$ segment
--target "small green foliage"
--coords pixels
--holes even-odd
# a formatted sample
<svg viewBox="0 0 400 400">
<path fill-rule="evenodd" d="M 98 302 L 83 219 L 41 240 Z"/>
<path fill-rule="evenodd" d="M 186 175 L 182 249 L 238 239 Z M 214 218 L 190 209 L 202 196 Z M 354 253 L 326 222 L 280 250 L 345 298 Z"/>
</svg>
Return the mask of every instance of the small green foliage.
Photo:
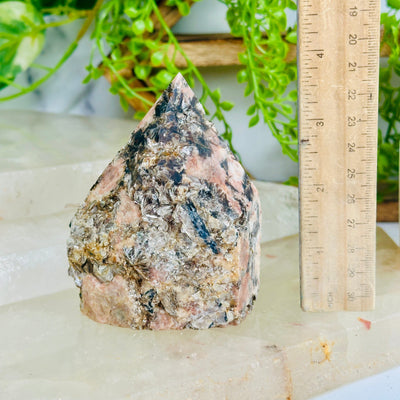
<svg viewBox="0 0 400 400">
<path fill-rule="evenodd" d="M 232 140 L 232 131 L 224 116 L 224 112 L 232 109 L 233 103 L 223 100 L 219 89 L 212 91 L 206 83 L 198 70 L 186 56 L 172 32 L 164 20 L 154 0 L 145 1 L 141 0 L 109 0 L 102 4 L 96 17 L 92 39 L 94 44 L 93 53 L 99 52 L 103 65 L 109 69 L 117 78 L 110 87 L 110 93 L 123 95 L 129 98 L 139 98 L 148 109 L 152 104 L 142 96 L 144 90 L 152 92 L 158 97 L 179 71 L 184 75 L 190 85 L 194 87 L 195 77 L 199 80 L 202 87 L 202 93 L 201 100 L 203 104 L 209 97 L 214 105 L 214 112 L 211 117 L 218 119 L 224 124 L 225 130 L 222 135 L 228 142 L 233 151 Z M 184 0 L 169 0 L 165 3 L 169 6 L 176 6 L 182 15 L 187 15 L 190 11 L 189 2 Z M 174 61 L 178 52 L 186 59 L 187 67 L 182 69 L 177 68 Z M 98 70 L 95 65 L 90 64 L 88 68 L 88 76 L 85 80 L 95 79 L 95 75 Z M 146 80 L 147 88 L 135 87 L 130 85 L 132 79 Z M 125 70 L 133 66 L 135 78 L 126 78 L 120 71 Z M 121 43 L 125 43 L 129 53 L 121 51 Z M 134 115 L 140 119 L 144 114 L 140 112 Z M 172 55 L 168 51 L 172 46 L 175 50 Z M 154 33 L 154 23 L 160 28 Z M 124 107 L 126 103 L 121 103 Z"/>
<path fill-rule="evenodd" d="M 122 109 L 126 112 L 128 111 L 129 107 L 129 105 L 125 97 L 121 95 L 119 96 L 120 98 L 120 102 Z"/>
<path fill-rule="evenodd" d="M 393 8 L 394 9 L 400 9 L 400 0 L 388 0 L 388 3 L 389 7 Z"/>
<path fill-rule="evenodd" d="M 31 0 L 30 2 L 39 10 L 44 10 L 45 13 L 48 8 L 52 9 L 65 7 L 78 10 L 85 10 L 92 9 L 95 4 L 95 0 Z"/>
<path fill-rule="evenodd" d="M 259 120 L 259 116 L 260 115 L 256 114 L 250 119 L 249 123 L 249 127 L 252 127 L 258 124 Z"/>
<path fill-rule="evenodd" d="M 142 80 L 144 80 L 148 77 L 150 73 L 152 68 L 148 65 L 136 65 L 134 68 L 134 72 L 137 77 Z"/>
<path fill-rule="evenodd" d="M 250 117 L 249 127 L 255 126 L 260 120 L 260 116 L 280 143 L 284 154 L 297 162 L 297 110 L 294 101 L 297 97 L 295 89 L 287 94 L 288 85 L 297 79 L 297 70 L 295 62 L 287 62 L 288 42 L 295 43 L 297 38 L 295 27 L 287 27 L 286 8 L 296 9 L 296 5 L 293 1 L 281 0 L 268 1 L 260 0 L 220 0 L 228 6 L 227 18 L 232 34 L 243 39 L 246 51 L 239 55 L 239 60 L 245 67 L 238 72 L 237 78 L 238 82 L 245 85 L 244 96 L 253 96 L 254 103 L 246 112 Z M 281 34 L 287 30 L 286 37 Z"/>
<path fill-rule="evenodd" d="M 400 131 L 400 17 L 399 13 L 400 5 L 399 1 L 389 0 L 387 4 L 393 8 L 389 13 L 385 13 L 381 15 L 381 23 L 384 28 L 384 34 L 381 41 L 390 47 L 390 54 L 386 65 L 380 68 L 380 82 L 379 93 L 380 97 L 379 110 L 379 115 L 387 125 L 383 130 L 379 129 L 378 142 L 378 180 L 380 196 L 379 200 L 398 192 L 399 179 L 398 175 L 399 171 L 399 153 Z"/>
<path fill-rule="evenodd" d="M 293 176 L 291 177 L 285 182 L 284 183 L 285 185 L 294 186 L 298 187 L 299 185 L 299 180 L 297 176 Z"/>
<path fill-rule="evenodd" d="M 41 14 L 37 11 L 33 5 L 17 1 L 0 2 L 0 89 L 12 84 L 17 74 L 25 70 L 31 65 L 42 49 L 44 41 L 44 36 L 42 26 L 44 22 Z"/>
<path fill-rule="evenodd" d="M 224 102 L 220 103 L 220 107 L 225 111 L 230 111 L 234 106 L 235 105 L 231 102 L 227 101 L 222 101 Z"/>
<path fill-rule="evenodd" d="M 160 66 L 162 63 L 164 59 L 164 52 L 160 51 L 155 51 L 151 56 L 151 64 L 154 66 Z"/>
<path fill-rule="evenodd" d="M 297 31 L 292 29 L 289 29 L 288 33 L 285 36 L 286 41 L 290 43 L 295 44 L 297 43 Z"/>
</svg>

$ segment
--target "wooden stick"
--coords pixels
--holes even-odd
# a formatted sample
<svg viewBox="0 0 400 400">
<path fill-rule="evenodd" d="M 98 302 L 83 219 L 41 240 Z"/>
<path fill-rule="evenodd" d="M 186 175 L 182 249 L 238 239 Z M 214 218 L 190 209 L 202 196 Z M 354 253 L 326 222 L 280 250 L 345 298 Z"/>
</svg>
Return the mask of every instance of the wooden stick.
<svg viewBox="0 0 400 400">
<path fill-rule="evenodd" d="M 241 64 L 238 59 L 238 53 L 243 52 L 244 48 L 242 40 L 234 37 L 229 34 L 224 34 L 198 35 L 177 35 L 177 38 L 182 48 L 195 66 L 200 67 L 231 66 L 240 66 Z M 288 42 L 288 53 L 286 57 L 286 62 L 296 62 L 296 45 Z M 390 54 L 390 48 L 386 44 L 381 47 L 380 57 L 388 57 Z M 186 62 L 179 53 L 176 58 L 176 63 L 177 67 L 186 67 Z M 173 54 L 174 48 L 172 45 L 168 52 L 169 56 Z M 383 34 L 383 27 L 381 30 L 381 37 Z"/>
<path fill-rule="evenodd" d="M 377 206 L 377 222 L 398 222 L 399 218 L 399 203 L 395 201 L 384 201 L 386 202 L 378 203 Z"/>
<path fill-rule="evenodd" d="M 167 0 L 163 0 L 157 5 L 163 18 L 169 27 L 172 27 L 180 20 L 182 16 L 179 12 L 178 7 L 172 7 L 167 5 Z M 161 25 L 158 19 L 154 13 L 151 18 L 153 22 L 155 31 L 159 31 L 161 29 Z M 194 1 L 188 1 L 189 6 L 193 5 Z"/>
<path fill-rule="evenodd" d="M 238 58 L 238 53 L 245 51 L 242 40 L 233 38 L 219 39 L 211 39 L 203 38 L 203 40 L 185 41 L 180 42 L 180 45 L 189 58 L 194 64 L 197 67 L 208 67 L 231 66 L 237 66 L 241 65 Z M 179 68 L 185 68 L 187 65 L 186 61 L 180 52 L 176 52 L 175 65 Z M 172 44 L 169 48 L 167 53 L 169 58 L 171 58 L 175 52 L 175 48 Z"/>
</svg>

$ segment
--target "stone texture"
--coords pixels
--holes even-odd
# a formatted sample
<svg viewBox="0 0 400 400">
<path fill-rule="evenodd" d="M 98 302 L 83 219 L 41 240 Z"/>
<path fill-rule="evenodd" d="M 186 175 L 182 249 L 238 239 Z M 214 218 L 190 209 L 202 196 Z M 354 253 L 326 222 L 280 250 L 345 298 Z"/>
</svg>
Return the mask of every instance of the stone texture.
<svg viewBox="0 0 400 400">
<path fill-rule="evenodd" d="M 71 221 L 71 235 L 68 241 L 69 272 L 81 290 L 81 311 L 98 322 L 140 329 L 176 329 L 191 328 L 200 329 L 237 323 L 243 319 L 252 307 L 259 285 L 260 206 L 257 190 L 225 143 L 218 135 L 215 128 L 206 118 L 202 107 L 182 76 L 178 75 L 134 131 L 128 144 L 120 151 L 98 179 Z"/>
</svg>

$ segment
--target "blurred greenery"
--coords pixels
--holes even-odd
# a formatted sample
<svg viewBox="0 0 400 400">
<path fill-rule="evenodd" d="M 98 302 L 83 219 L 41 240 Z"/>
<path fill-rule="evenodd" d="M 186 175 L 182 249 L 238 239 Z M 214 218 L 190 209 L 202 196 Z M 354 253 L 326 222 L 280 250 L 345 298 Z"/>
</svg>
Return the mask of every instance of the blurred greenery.
<svg viewBox="0 0 400 400">
<path fill-rule="evenodd" d="M 380 80 L 379 91 L 380 100 L 379 107 L 379 115 L 386 124 L 386 128 L 379 129 L 378 138 L 378 201 L 382 201 L 386 198 L 395 197 L 398 192 L 399 182 L 399 153 L 400 131 L 400 15 L 399 17 L 400 1 L 391 1 L 387 2 L 393 7 L 393 11 L 381 15 L 381 23 L 384 28 L 384 34 L 381 42 L 385 44 L 390 48 L 390 54 L 385 65 L 381 65 L 379 76 Z"/>
<path fill-rule="evenodd" d="M 63 7 L 67 7 L 80 10 L 91 9 L 94 7 L 96 0 L 34 0 L 28 1 L 20 0 L 21 2 L 30 3 L 38 10 L 49 8 Z M 9 0 L 0 0 L 0 2 L 4 2 Z"/>
</svg>

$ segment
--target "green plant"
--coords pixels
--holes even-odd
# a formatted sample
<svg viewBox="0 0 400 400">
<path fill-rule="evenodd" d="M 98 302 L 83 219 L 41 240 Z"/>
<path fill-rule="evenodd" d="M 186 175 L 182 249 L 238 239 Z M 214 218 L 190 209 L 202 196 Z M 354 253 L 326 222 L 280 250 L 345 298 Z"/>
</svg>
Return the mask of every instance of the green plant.
<svg viewBox="0 0 400 400">
<path fill-rule="evenodd" d="M 20 2 L 16 3 L 11 7 L 8 6 L 9 3 L 0 3 L 0 23 L 2 34 L 0 38 L 0 58 L 2 61 L 0 65 L 0 89 L 12 83 L 16 75 L 28 68 L 42 50 L 44 39 L 43 29 L 41 27 L 44 23 L 42 16 L 32 5 Z"/>
<path fill-rule="evenodd" d="M 283 153 L 289 156 L 294 161 L 298 161 L 297 148 L 297 119 L 296 108 L 297 92 L 294 88 L 290 93 L 287 89 L 289 84 L 297 79 L 297 70 L 295 62 L 287 62 L 288 42 L 297 43 L 296 27 L 287 27 L 286 9 L 296 10 L 296 4 L 291 0 L 264 1 L 260 0 L 222 0 L 227 6 L 227 20 L 234 36 L 243 38 L 245 52 L 239 55 L 239 60 L 245 67 L 239 71 L 237 78 L 239 83 L 245 83 L 244 96 L 252 94 L 254 99 L 254 103 L 246 112 L 251 117 L 249 127 L 256 125 L 261 119 L 268 125 L 273 135 L 280 143 Z"/>
<path fill-rule="evenodd" d="M 7 101 L 33 91 L 53 75 L 58 70 L 77 48 L 79 42 L 89 27 L 102 1 L 97 2 L 91 10 L 79 10 L 78 0 L 73 4 L 76 8 L 70 6 L 70 1 L 44 1 L 36 0 L 35 2 L 25 1 L 0 1 L 1 12 L 0 25 L 0 54 L 2 62 L 0 73 L 0 89 L 10 85 L 15 89 L 14 93 L 0 97 L 0 101 Z M 49 29 L 70 23 L 83 17 L 87 17 L 76 38 L 69 46 L 56 65 L 50 66 L 34 63 L 39 51 L 32 51 L 42 46 L 45 32 Z M 27 62 L 19 63 L 18 51 L 21 48 L 25 53 L 25 60 L 29 60 L 31 67 L 42 71 L 42 76 L 27 87 L 22 86 L 14 82 L 16 75 L 28 67 Z M 59 16 L 58 21 L 46 22 L 43 17 L 49 15 Z M 18 21 L 15 21 L 15 15 L 18 15 Z"/>
<path fill-rule="evenodd" d="M 27 87 L 22 87 L 13 81 L 22 68 L 7 75 L 0 69 L 0 80 L 3 85 L 14 86 L 15 92 L 4 96 L 0 101 L 10 99 L 32 91 L 56 72 L 77 47 L 81 38 L 93 21 L 93 28 L 91 36 L 93 46 L 89 59 L 85 83 L 107 74 L 112 75 L 110 92 L 120 96 L 121 106 L 127 110 L 129 100 L 136 99 L 149 108 L 152 104 L 147 93 L 160 94 L 178 71 L 175 61 L 178 54 L 184 57 L 188 66 L 179 69 L 193 87 L 196 78 L 200 83 L 202 92 L 200 100 L 204 105 L 208 98 L 212 103 L 210 109 L 206 109 L 213 119 L 220 120 L 225 128 L 222 135 L 228 142 L 232 150 L 232 129 L 226 121 L 225 114 L 234 104 L 223 99 L 219 89 L 211 89 L 197 68 L 186 55 L 167 23 L 156 0 L 31 0 L 28 7 L 35 10 L 39 17 L 28 23 L 25 17 L 22 21 L 29 27 L 9 34 L 0 21 L 0 50 L 11 54 L 13 46 L 28 36 L 41 35 L 48 29 L 74 21 L 79 18 L 85 18 L 80 31 L 56 65 L 50 67 L 31 63 L 31 68 L 43 69 L 43 76 Z M 242 38 L 246 49 L 239 57 L 243 67 L 237 75 L 238 83 L 245 85 L 244 96 L 253 96 L 254 102 L 247 111 L 250 128 L 262 121 L 268 125 L 272 133 L 280 143 L 284 154 L 297 162 L 297 92 L 293 87 L 297 77 L 296 63 L 287 61 L 289 45 L 297 43 L 296 26 L 288 26 L 286 10 L 296 10 L 296 4 L 291 0 L 218 0 L 227 6 L 227 19 L 233 36 Z M 382 197 L 394 192 L 398 186 L 399 102 L 399 22 L 398 10 L 400 5 L 398 0 L 387 0 L 392 11 L 382 15 L 382 23 L 386 26 L 382 44 L 390 48 L 389 64 L 381 70 L 380 100 L 380 115 L 387 123 L 387 130 L 379 132 L 378 177 Z M 181 15 L 187 15 L 190 11 L 191 0 L 166 0 L 165 5 L 178 8 Z M 46 15 L 58 16 L 47 23 Z M 17 2 L 4 2 L 9 7 L 14 7 Z M 94 62 L 99 54 L 102 60 L 100 64 Z M 141 118 L 145 110 L 136 113 L 136 117 Z M 296 178 L 290 178 L 290 184 L 296 184 Z M 139 81 L 145 81 L 147 85 L 141 85 Z M 32 63 L 35 54 L 29 58 Z"/>
<path fill-rule="evenodd" d="M 390 54 L 387 61 L 387 65 L 380 68 L 380 83 L 379 92 L 380 96 L 379 115 L 386 122 L 387 126 L 383 129 L 379 129 L 378 136 L 378 179 L 379 185 L 378 196 L 378 200 L 382 200 L 387 197 L 390 197 L 398 193 L 399 185 L 399 153 L 400 131 L 400 28 L 400 17 L 399 13 L 400 5 L 400 0 L 389 1 L 389 5 L 394 9 L 391 12 L 382 14 L 381 19 L 381 23 L 384 27 L 384 34 L 382 42 L 390 47 Z"/>
<path fill-rule="evenodd" d="M 179 70 L 174 64 L 175 57 L 179 53 L 184 57 L 188 66 L 180 71 L 193 87 L 196 77 L 202 86 L 202 95 L 200 100 L 204 105 L 207 98 L 211 99 L 214 105 L 214 111 L 211 118 L 221 120 L 225 129 L 221 136 L 227 140 L 232 150 L 236 153 L 232 143 L 232 130 L 225 118 L 224 111 L 230 110 L 234 105 L 230 102 L 221 100 L 221 93 L 219 89 L 211 90 L 198 70 L 184 52 L 165 20 L 159 9 L 155 0 L 130 0 L 122 2 L 118 0 L 109 0 L 100 10 L 97 16 L 95 28 L 92 35 L 95 45 L 92 52 L 99 51 L 103 62 L 100 67 L 93 64 L 91 59 L 88 69 L 89 74 L 85 81 L 101 76 L 104 67 L 108 68 L 115 78 L 110 88 L 111 92 L 120 96 L 121 104 L 125 110 L 128 106 L 126 99 L 133 98 L 138 98 L 149 108 L 152 104 L 142 93 L 147 92 L 153 92 L 158 97 Z M 188 2 L 181 0 L 168 0 L 166 4 L 172 7 L 176 6 L 182 15 L 186 15 L 191 11 Z M 120 72 L 127 68 L 133 68 L 135 75 L 126 79 Z M 147 87 L 135 87 L 134 81 L 138 79 L 146 81 Z M 140 111 L 135 114 L 138 119 L 144 116 L 144 111 Z M 172 45 L 174 49 L 173 55 L 169 55 L 168 50 Z"/>
</svg>

